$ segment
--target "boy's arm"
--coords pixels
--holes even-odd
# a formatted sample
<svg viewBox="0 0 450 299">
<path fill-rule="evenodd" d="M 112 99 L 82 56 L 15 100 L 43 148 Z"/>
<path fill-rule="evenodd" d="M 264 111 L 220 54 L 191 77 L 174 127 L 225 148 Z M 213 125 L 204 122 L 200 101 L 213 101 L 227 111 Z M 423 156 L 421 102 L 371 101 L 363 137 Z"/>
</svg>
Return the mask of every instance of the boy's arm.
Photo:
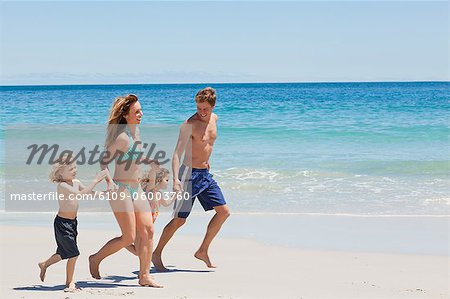
<svg viewBox="0 0 450 299">
<path fill-rule="evenodd" d="M 101 181 L 106 177 L 106 171 L 99 171 L 101 172 L 97 173 L 95 177 L 90 184 L 86 187 L 80 182 L 79 187 L 80 188 L 75 188 L 75 187 L 63 182 L 63 183 L 60 184 L 60 186 L 64 191 L 68 191 L 69 193 L 78 194 L 90 194 L 94 195 L 93 188 Z"/>
<path fill-rule="evenodd" d="M 190 127 L 187 121 L 181 125 L 181 126 L 179 135 L 176 147 L 174 153 L 172 161 L 173 181 L 173 188 L 175 192 L 178 192 L 183 191 L 182 185 L 179 179 L 178 180 L 178 176 L 180 165 L 180 160 L 185 150 L 185 148 L 189 139 L 190 135 L 189 129 Z"/>
</svg>

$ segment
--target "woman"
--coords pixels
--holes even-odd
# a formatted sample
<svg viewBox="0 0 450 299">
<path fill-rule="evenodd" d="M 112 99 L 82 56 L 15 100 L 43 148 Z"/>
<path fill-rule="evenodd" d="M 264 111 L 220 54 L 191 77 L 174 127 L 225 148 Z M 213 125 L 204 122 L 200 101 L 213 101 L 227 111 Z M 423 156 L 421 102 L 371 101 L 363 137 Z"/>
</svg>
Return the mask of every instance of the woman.
<svg viewBox="0 0 450 299">
<path fill-rule="evenodd" d="M 107 134 L 105 145 L 107 152 L 111 155 L 105 155 L 101 165 L 102 169 L 107 168 L 112 159 L 115 163 L 114 182 L 108 181 L 108 189 L 117 189 L 114 183 L 118 185 L 118 190 L 111 193 L 110 203 L 115 217 L 120 227 L 122 235 L 109 241 L 96 253 L 89 257 L 90 272 L 93 278 L 100 279 L 99 266 L 102 260 L 134 242 L 139 260 L 139 282 L 140 286 L 161 287 L 153 281 L 149 273 L 153 247 L 153 238 L 154 230 L 151 209 L 145 197 L 139 183 L 140 163 L 136 163 L 141 155 L 140 138 L 138 126 L 143 115 L 141 106 L 136 95 L 129 95 L 117 98 L 114 102 L 109 116 Z"/>
</svg>

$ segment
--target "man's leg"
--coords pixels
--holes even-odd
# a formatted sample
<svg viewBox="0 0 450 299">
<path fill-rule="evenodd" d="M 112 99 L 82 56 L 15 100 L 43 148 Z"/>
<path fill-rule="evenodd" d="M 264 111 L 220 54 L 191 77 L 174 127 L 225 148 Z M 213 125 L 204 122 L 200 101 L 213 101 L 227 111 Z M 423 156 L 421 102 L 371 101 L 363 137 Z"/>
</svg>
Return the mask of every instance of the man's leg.
<svg viewBox="0 0 450 299">
<path fill-rule="evenodd" d="M 186 222 L 185 218 L 176 217 L 171 220 L 165 227 L 163 231 L 157 246 L 153 254 L 152 260 L 156 270 L 158 271 L 165 272 L 169 271 L 164 265 L 162 261 L 162 252 L 164 248 L 169 241 L 173 236 L 178 229 Z"/>
<path fill-rule="evenodd" d="M 216 268 L 211 262 L 208 255 L 208 250 L 210 245 L 212 241 L 219 231 L 221 227 L 226 220 L 230 215 L 229 208 L 225 205 L 214 207 L 216 213 L 211 220 L 208 225 L 206 234 L 202 243 L 200 247 L 194 255 L 198 259 L 204 261 L 209 268 Z"/>
</svg>

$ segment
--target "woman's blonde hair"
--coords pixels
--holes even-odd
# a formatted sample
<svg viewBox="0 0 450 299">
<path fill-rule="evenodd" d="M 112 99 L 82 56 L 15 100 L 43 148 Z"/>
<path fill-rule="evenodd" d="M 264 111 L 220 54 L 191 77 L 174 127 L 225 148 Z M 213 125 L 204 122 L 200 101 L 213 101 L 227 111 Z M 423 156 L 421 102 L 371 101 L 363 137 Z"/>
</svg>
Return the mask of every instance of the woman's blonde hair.
<svg viewBox="0 0 450 299">
<path fill-rule="evenodd" d="M 105 147 L 108 148 L 112 144 L 119 134 L 123 132 L 126 128 L 127 122 L 124 116 L 129 113 L 131 106 L 138 101 L 138 97 L 134 94 L 130 94 L 123 97 L 119 97 L 114 100 L 110 113 L 108 120 L 107 135 L 105 143 Z"/>
<path fill-rule="evenodd" d="M 57 160 L 55 162 L 53 165 L 51 170 L 49 176 L 50 181 L 54 183 L 59 183 L 65 180 L 62 176 L 62 171 L 67 167 L 73 163 L 75 162 L 71 160 L 72 156 L 72 153 L 68 153 L 66 154 L 65 154 Z"/>
</svg>

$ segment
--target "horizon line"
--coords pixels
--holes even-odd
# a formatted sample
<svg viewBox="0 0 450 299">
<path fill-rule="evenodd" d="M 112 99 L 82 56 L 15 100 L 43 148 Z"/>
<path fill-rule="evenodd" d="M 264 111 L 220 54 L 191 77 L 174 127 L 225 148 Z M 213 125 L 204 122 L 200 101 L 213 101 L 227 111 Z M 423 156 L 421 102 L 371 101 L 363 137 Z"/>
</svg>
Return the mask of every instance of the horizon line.
<svg viewBox="0 0 450 299">
<path fill-rule="evenodd" d="M 150 85 L 199 85 L 204 84 L 217 85 L 240 84 L 244 85 L 249 84 L 317 84 L 334 84 L 357 83 L 450 83 L 450 80 L 412 80 L 398 81 L 393 81 L 301 81 L 259 82 L 194 82 L 172 83 L 91 83 L 93 84 L 85 83 L 82 84 L 78 83 L 46 84 L 22 84 L 4 85 L 0 84 L 0 88 L 7 87 L 53 87 L 76 86 L 127 86 Z"/>
</svg>

